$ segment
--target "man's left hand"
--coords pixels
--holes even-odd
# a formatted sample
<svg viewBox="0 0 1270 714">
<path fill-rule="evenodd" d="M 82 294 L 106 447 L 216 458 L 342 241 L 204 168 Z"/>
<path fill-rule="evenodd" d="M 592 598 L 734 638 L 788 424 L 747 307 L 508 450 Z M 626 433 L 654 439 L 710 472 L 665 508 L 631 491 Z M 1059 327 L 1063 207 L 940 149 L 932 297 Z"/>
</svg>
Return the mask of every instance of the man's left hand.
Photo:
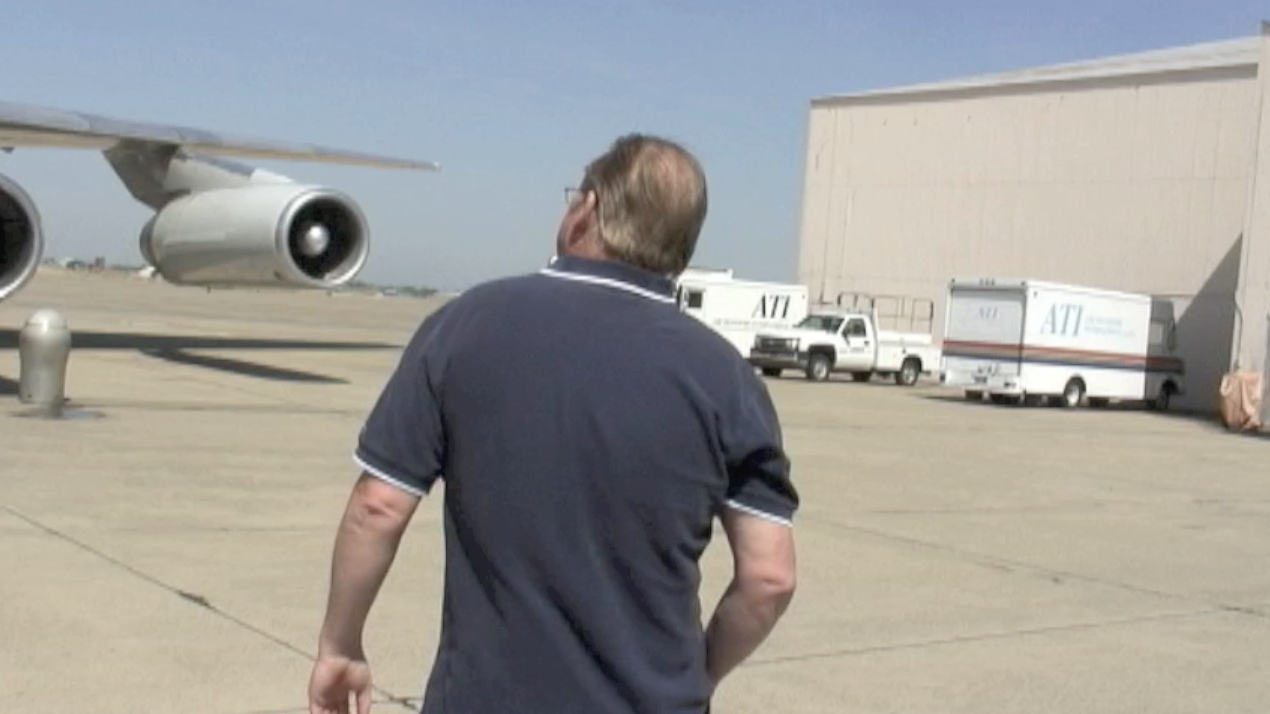
<svg viewBox="0 0 1270 714">
<path fill-rule="evenodd" d="M 350 707 L 350 698 L 355 698 L 356 714 L 369 714 L 371 709 L 372 683 L 370 667 L 363 657 L 353 657 L 331 654 L 323 654 L 317 659 L 311 677 L 309 688 L 309 714 L 352 714 Z"/>
</svg>

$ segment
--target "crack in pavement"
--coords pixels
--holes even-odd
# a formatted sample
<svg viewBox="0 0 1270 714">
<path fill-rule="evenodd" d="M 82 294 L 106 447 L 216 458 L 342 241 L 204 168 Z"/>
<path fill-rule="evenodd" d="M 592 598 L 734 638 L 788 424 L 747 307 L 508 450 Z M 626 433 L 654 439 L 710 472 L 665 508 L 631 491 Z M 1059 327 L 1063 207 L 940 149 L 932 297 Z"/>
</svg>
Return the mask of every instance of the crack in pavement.
<svg viewBox="0 0 1270 714">
<path fill-rule="evenodd" d="M 1042 566 L 923 540 L 889 533 L 871 528 L 844 524 L 821 518 L 804 516 L 803 520 L 888 541 L 896 542 L 919 548 L 949 553 L 971 562 L 996 569 L 1011 572 L 1015 570 L 1026 570 L 1052 580 L 1057 577 L 1115 588 L 1138 594 L 1149 595 L 1163 599 L 1196 602 L 1204 602 L 1193 597 L 1160 591 L 1120 582 Z"/>
<path fill-rule="evenodd" d="M 95 527 L 88 529 L 77 527 L 68 528 L 67 532 L 82 530 L 89 530 L 95 533 L 103 533 L 128 535 L 217 534 L 268 533 L 326 533 L 332 530 L 330 526 L 325 524 L 319 525 L 272 526 L 258 525 L 225 526 L 174 524 L 156 524 L 154 525 L 127 525 Z M 0 533 L 5 532 L 5 528 L 0 526 Z"/>
<path fill-rule="evenodd" d="M 791 655 L 758 660 L 740 665 L 746 668 L 759 667 L 849 656 L 981 642 L 995 640 L 1088 630 L 1161 621 L 1184 619 L 1228 612 L 1226 608 L 1217 607 L 1197 610 L 1124 618 L 1112 618 L 1091 622 L 1073 623 L 1005 631 L 901 643 L 850 648 L 826 652 Z"/>
<path fill-rule="evenodd" d="M 306 705 L 302 707 L 290 707 L 278 709 L 270 709 L 243 711 L 235 711 L 227 714 L 309 714 L 310 710 Z M 372 705 L 397 704 L 406 707 L 415 711 L 421 702 L 417 697 L 400 699 L 381 699 L 372 697 Z"/>
<path fill-rule="evenodd" d="M 1253 607 L 1240 606 L 1201 596 L 1166 592 L 1094 576 L 1042 566 L 900 535 L 896 535 L 872 528 L 844 524 L 812 516 L 804 516 L 802 520 L 850 532 L 867 535 L 878 539 L 900 543 L 914 547 L 948 553 L 975 564 L 1005 572 L 1028 571 L 1032 574 L 1056 583 L 1062 583 L 1063 579 L 1119 589 L 1130 593 L 1153 596 L 1161 599 L 1202 605 L 1225 612 L 1260 618 L 1270 618 L 1269 614 Z"/>
<path fill-rule="evenodd" d="M 72 545 L 105 562 L 115 568 L 123 571 L 147 583 L 165 590 L 192 605 L 212 614 L 268 641 L 309 662 L 315 661 L 315 656 L 295 645 L 214 605 L 203 596 L 180 589 L 132 566 L 90 545 L 41 522 L 7 505 L 0 505 L 1 510 L 49 535 Z M 389 703 L 395 703 L 406 709 L 411 709 L 411 698 L 399 696 L 372 684 L 372 691 L 381 696 Z"/>
<path fill-rule="evenodd" d="M 1219 605 L 1219 609 L 1227 612 L 1268 619 L 1270 619 L 1270 613 L 1258 609 L 1254 607 L 1233 605 Z"/>
<path fill-rule="evenodd" d="M 1037 513 L 1063 513 L 1074 510 L 1094 510 L 1107 508 L 1108 504 L 1101 501 L 1078 501 L 1052 505 L 1035 505 L 946 508 L 914 509 L 868 509 L 844 512 L 848 515 L 879 516 L 910 516 L 969 515 L 1007 515 Z"/>
<path fill-rule="evenodd" d="M 133 410 L 162 412 L 227 413 L 279 414 L 284 415 L 313 415 L 351 417 L 359 417 L 365 415 L 365 410 L 350 408 L 344 409 L 305 404 L 296 402 L 269 404 L 229 402 L 224 403 L 159 401 L 86 400 L 75 403 L 80 407 L 114 411 L 121 410 Z"/>
</svg>

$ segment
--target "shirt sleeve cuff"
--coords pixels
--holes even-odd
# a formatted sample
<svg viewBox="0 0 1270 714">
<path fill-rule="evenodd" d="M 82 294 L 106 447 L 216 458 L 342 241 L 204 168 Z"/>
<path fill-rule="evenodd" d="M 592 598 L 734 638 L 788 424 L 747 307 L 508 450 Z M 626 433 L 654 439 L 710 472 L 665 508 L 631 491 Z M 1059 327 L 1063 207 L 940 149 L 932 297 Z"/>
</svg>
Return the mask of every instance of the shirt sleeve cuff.
<svg viewBox="0 0 1270 714">
<path fill-rule="evenodd" d="M 354 450 L 352 457 L 354 462 L 367 473 L 387 483 L 415 496 L 422 497 L 427 495 L 426 489 L 420 487 L 413 479 L 395 474 L 393 469 L 384 467 L 376 463 L 373 459 L 369 459 L 364 451 L 359 448 Z"/>
<path fill-rule="evenodd" d="M 775 507 L 771 504 L 751 505 L 734 498 L 726 500 L 725 505 L 729 508 L 785 526 L 792 527 L 792 519 L 793 513 L 792 509 Z"/>
</svg>

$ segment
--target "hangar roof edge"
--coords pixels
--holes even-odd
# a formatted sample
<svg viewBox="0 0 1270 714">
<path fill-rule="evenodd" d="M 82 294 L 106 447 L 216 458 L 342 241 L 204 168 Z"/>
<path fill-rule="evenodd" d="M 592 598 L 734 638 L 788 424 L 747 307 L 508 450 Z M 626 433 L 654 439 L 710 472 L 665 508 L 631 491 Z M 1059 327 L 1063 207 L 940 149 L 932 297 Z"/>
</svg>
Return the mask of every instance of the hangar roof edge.
<svg viewBox="0 0 1270 714">
<path fill-rule="evenodd" d="M 852 100 L 925 93 L 983 89 L 1076 80 L 1178 71 L 1254 66 L 1259 63 L 1262 37 L 1249 37 L 1110 56 L 1012 71 L 872 90 L 815 97 L 810 101 L 813 106 L 848 102 Z"/>
</svg>

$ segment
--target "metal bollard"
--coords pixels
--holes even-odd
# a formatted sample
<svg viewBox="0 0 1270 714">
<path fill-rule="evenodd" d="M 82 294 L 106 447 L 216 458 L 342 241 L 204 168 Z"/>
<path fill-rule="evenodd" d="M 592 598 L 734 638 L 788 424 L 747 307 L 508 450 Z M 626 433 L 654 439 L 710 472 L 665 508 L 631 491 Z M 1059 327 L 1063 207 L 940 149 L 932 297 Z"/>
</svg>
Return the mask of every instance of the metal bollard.
<svg viewBox="0 0 1270 714">
<path fill-rule="evenodd" d="M 64 396 L 67 367 L 71 343 L 71 334 L 65 318 L 54 310 L 44 309 L 36 312 L 28 319 L 19 336 L 20 369 L 19 390 L 19 401 L 46 408 L 54 415 L 59 414 L 65 400 Z"/>
</svg>

